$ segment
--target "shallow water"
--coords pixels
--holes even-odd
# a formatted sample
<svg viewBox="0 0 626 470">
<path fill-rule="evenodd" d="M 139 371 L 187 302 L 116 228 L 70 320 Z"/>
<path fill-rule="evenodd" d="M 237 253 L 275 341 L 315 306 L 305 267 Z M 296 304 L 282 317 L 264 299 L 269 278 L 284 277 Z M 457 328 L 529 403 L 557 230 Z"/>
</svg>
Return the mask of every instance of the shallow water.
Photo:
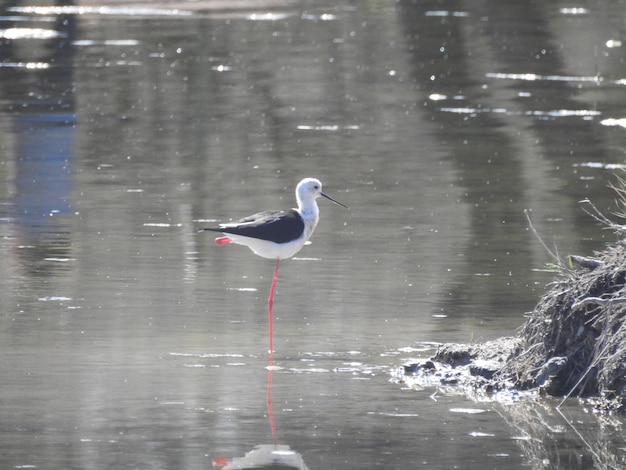
<svg viewBox="0 0 626 470">
<path fill-rule="evenodd" d="M 527 226 L 526 209 L 547 244 L 560 254 L 589 254 L 615 238 L 581 210 L 587 197 L 606 214 L 616 209 L 609 183 L 624 166 L 626 95 L 622 11 L 613 0 L 578 9 L 565 2 L 394 2 L 362 5 L 349 2 L 276 2 L 272 8 L 211 8 L 212 2 L 184 2 L 179 6 L 114 1 L 107 9 L 87 2 L 56 8 L 15 1 L 0 14 L 0 179 L 1 320 L 0 455 L 5 468 L 200 468 L 235 460 L 263 444 L 256 454 L 269 453 L 275 441 L 290 448 L 280 458 L 293 458 L 310 469 L 389 468 L 617 468 L 624 463 L 621 420 L 588 415 L 577 403 L 566 403 L 560 416 L 549 402 L 518 404 L 475 401 L 447 390 L 413 390 L 389 381 L 402 361 L 431 355 L 439 342 L 489 339 L 514 333 L 554 275 L 544 269 L 551 260 Z M 218 247 L 199 228 L 266 209 L 292 207 L 294 185 L 305 175 L 321 178 L 326 192 L 350 207 L 349 211 L 320 200 L 321 220 L 311 241 L 293 260 L 283 261 L 276 295 L 272 408 L 277 436 L 273 436 L 267 406 L 267 295 L 274 264 L 241 247 Z"/>
</svg>

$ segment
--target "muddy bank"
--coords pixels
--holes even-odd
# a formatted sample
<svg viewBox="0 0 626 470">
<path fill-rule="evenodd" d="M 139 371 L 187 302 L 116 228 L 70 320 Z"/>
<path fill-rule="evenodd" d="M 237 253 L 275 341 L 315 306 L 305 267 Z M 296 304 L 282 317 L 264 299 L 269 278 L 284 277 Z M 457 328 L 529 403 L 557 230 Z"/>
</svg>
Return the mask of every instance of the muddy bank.
<svg viewBox="0 0 626 470">
<path fill-rule="evenodd" d="M 491 394 L 496 392 L 544 394 L 559 397 L 585 397 L 599 410 L 625 412 L 626 401 L 626 242 L 620 241 L 591 257 L 572 256 L 531 313 L 517 336 L 504 338 L 479 344 L 442 344 L 432 358 L 405 365 L 399 380 L 409 384 L 439 385 L 460 387 L 469 393 Z"/>
</svg>

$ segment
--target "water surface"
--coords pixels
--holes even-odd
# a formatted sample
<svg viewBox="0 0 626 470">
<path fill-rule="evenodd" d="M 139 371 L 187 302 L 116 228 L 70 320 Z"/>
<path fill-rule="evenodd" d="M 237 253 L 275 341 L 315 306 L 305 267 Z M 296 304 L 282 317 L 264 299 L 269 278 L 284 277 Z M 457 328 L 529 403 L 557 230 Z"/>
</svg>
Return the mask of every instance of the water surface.
<svg viewBox="0 0 626 470">
<path fill-rule="evenodd" d="M 527 226 L 526 209 L 546 243 L 560 254 L 590 255 L 614 237 L 582 211 L 580 201 L 587 198 L 606 213 L 616 209 L 608 183 L 625 165 L 623 9 L 612 0 L 574 9 L 568 2 L 398 2 L 363 4 L 348 2 L 278 2 L 271 8 L 213 8 L 210 1 L 178 6 L 113 2 L 106 9 L 88 2 L 51 7 L 13 1 L 0 15 L 0 148 L 1 285 L 0 454 L 5 468 L 203 468 L 241 458 L 261 445 L 283 444 L 310 469 L 389 468 L 617 468 L 624 459 L 620 418 L 607 423 L 571 402 L 555 414 L 552 403 L 503 404 L 471 400 L 447 390 L 409 390 L 389 380 L 403 360 L 431 355 L 439 342 L 491 339 L 514 333 L 554 275 L 543 271 L 550 258 Z M 350 207 L 349 211 L 320 200 L 321 220 L 310 245 L 282 265 L 275 303 L 275 346 L 272 399 L 277 435 L 272 435 L 267 407 L 267 295 L 274 264 L 241 247 L 218 247 L 199 228 L 266 209 L 292 207 L 296 182 L 309 175 L 322 179 L 325 191 Z"/>
</svg>

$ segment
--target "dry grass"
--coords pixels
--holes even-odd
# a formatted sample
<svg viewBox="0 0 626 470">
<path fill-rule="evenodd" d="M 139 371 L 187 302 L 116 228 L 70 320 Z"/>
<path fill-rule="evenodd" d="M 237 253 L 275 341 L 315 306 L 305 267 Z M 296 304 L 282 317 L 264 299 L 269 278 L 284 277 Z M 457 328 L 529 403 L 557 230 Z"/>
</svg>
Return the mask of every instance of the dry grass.
<svg viewBox="0 0 626 470">
<path fill-rule="evenodd" d="M 624 326 L 626 313 L 626 247 L 618 243 L 592 258 L 585 258 L 585 267 L 570 271 L 544 295 L 522 328 L 520 335 L 521 342 L 518 349 L 497 374 L 498 378 L 510 382 L 520 389 L 538 388 L 553 396 L 589 396 L 624 397 L 626 393 L 626 330 Z"/>
<path fill-rule="evenodd" d="M 594 218 L 616 233 L 620 240 L 592 257 L 570 256 L 567 265 L 560 263 L 561 276 L 541 299 L 521 329 L 519 347 L 495 377 L 503 383 L 512 383 L 514 387 L 522 389 L 537 389 L 550 395 L 568 397 L 572 396 L 601 398 L 603 407 L 624 411 L 626 403 L 626 242 L 623 238 L 626 234 L 626 226 L 614 223 L 598 211 L 590 201 L 583 201 L 586 205 L 586 211 Z M 615 215 L 626 219 L 626 181 L 618 176 L 616 184 L 611 186 L 617 194 L 619 211 Z"/>
</svg>

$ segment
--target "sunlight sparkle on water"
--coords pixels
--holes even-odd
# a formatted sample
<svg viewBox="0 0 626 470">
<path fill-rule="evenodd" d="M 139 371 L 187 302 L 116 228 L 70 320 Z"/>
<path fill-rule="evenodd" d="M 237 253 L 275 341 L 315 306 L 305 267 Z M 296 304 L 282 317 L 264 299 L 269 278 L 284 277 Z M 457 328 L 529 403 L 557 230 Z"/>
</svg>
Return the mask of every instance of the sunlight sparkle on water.
<svg viewBox="0 0 626 470">
<path fill-rule="evenodd" d="M 316 15 L 307 13 L 305 13 L 301 15 L 301 19 L 305 20 L 314 21 L 332 21 L 337 19 L 337 16 L 332 14 L 325 13 L 320 15 Z"/>
<path fill-rule="evenodd" d="M 429 11 L 425 12 L 424 16 L 435 17 L 445 17 L 449 16 L 458 17 L 469 17 L 469 13 L 468 12 L 458 11 L 452 11 L 438 10 L 436 11 Z"/>
<path fill-rule="evenodd" d="M 447 97 L 448 96 L 436 93 L 434 94 L 429 95 L 429 99 L 433 101 L 438 101 L 447 99 Z"/>
<path fill-rule="evenodd" d="M 601 121 L 600 122 L 601 125 L 608 126 L 615 126 L 626 127 L 626 118 L 622 118 L 616 119 L 612 118 L 608 118 Z"/>
<path fill-rule="evenodd" d="M 144 7 L 98 7 L 76 6 L 27 6 L 23 7 L 12 7 L 7 10 L 18 13 L 42 15 L 83 15 L 87 14 L 106 15 L 135 16 L 183 16 L 192 15 L 191 11 L 175 9 L 168 9 Z"/>
<path fill-rule="evenodd" d="M 252 21 L 277 21 L 285 19 L 289 17 L 289 15 L 282 13 L 273 13 L 267 12 L 269 13 L 260 13 L 262 14 L 256 13 L 251 14 L 245 19 Z"/>
<path fill-rule="evenodd" d="M 52 30 L 48 29 L 34 28 L 8 28 L 10 29 L 0 30 L 0 37 L 11 40 L 22 39 L 49 39 L 63 36 L 59 32 Z"/>
<path fill-rule="evenodd" d="M 43 62 L 4 62 L 0 64 L 0 68 L 21 68 L 34 70 L 35 69 L 47 69 L 51 66 L 47 63 Z"/>
<path fill-rule="evenodd" d="M 560 7 L 559 12 L 565 15 L 581 15 L 589 13 L 589 10 L 585 8 L 579 7 L 570 7 L 568 8 L 561 8 Z"/>
</svg>

